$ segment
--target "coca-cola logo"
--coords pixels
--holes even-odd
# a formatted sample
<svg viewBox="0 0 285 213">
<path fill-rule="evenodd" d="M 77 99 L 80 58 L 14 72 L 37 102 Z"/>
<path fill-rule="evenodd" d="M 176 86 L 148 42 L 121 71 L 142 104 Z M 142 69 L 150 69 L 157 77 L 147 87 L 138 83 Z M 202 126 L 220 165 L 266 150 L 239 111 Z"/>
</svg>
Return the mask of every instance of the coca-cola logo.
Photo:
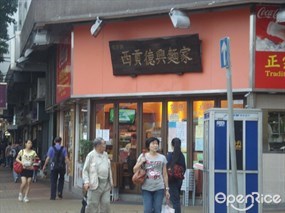
<svg viewBox="0 0 285 213">
<path fill-rule="evenodd" d="M 269 9 L 265 7 L 263 7 L 259 9 L 257 13 L 257 18 L 260 19 L 265 19 L 263 18 L 270 19 L 276 19 L 276 16 L 279 10 L 279 8 L 277 9 Z"/>
</svg>

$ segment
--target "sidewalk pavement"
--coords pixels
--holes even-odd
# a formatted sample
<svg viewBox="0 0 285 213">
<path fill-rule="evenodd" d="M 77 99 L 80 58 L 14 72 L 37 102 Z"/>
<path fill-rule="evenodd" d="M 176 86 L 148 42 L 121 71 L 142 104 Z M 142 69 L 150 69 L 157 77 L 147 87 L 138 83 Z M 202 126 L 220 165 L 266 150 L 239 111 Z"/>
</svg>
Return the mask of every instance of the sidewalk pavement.
<svg viewBox="0 0 285 213">
<path fill-rule="evenodd" d="M 82 205 L 81 202 L 82 198 L 81 195 L 66 190 L 68 184 L 66 182 L 62 200 L 54 200 L 56 201 L 49 200 L 50 194 L 49 182 L 48 179 L 40 179 L 35 183 L 31 183 L 31 189 L 29 194 L 29 198 L 30 202 L 28 203 L 18 202 L 18 196 L 20 185 L 20 180 L 17 184 L 13 182 L 12 171 L 8 168 L 3 168 L 1 165 L 0 170 L 0 213 L 65 213 L 79 213 Z M 111 207 L 112 213 L 143 213 L 143 208 L 142 204 L 133 203 L 120 201 L 116 201 L 111 203 Z M 202 206 L 196 206 L 194 207 L 183 207 L 183 212 L 186 213 L 202 213 Z"/>
<path fill-rule="evenodd" d="M 13 182 L 12 173 L 10 169 L 6 168 L 0 167 L 0 213 L 68 213 L 79 213 L 82 205 L 81 202 L 82 198 L 79 194 L 71 192 L 66 189 L 68 184 L 65 182 L 65 188 L 62 200 L 57 200 L 53 201 L 49 200 L 50 195 L 49 180 L 47 179 L 38 179 L 37 183 L 32 183 L 31 188 L 29 195 L 30 202 L 28 203 L 18 202 L 18 196 L 20 185 L 20 180 L 17 184 Z M 116 201 L 111 203 L 111 207 L 112 213 L 143 213 L 143 207 L 141 203 L 135 203 L 128 201 Z M 203 213 L 203 206 L 197 206 L 183 207 L 183 213 Z M 285 212 L 284 209 L 276 209 L 264 209 L 263 213 L 264 212 L 271 213 L 281 212 Z"/>
</svg>

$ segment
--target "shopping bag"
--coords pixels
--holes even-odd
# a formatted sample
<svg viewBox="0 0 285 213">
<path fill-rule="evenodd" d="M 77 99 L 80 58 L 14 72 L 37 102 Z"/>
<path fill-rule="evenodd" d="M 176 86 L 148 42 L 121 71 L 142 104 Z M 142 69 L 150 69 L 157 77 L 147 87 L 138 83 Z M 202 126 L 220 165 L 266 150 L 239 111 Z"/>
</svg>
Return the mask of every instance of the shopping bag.
<svg viewBox="0 0 285 213">
<path fill-rule="evenodd" d="M 162 210 L 161 213 L 175 213 L 175 209 L 172 208 L 167 204 L 162 206 Z"/>
</svg>

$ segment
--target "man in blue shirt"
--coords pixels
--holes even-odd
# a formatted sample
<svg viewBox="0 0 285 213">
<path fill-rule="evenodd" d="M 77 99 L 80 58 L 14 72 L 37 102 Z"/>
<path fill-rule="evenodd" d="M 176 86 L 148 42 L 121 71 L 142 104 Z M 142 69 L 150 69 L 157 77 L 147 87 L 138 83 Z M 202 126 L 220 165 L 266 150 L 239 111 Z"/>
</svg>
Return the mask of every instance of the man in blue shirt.
<svg viewBox="0 0 285 213">
<path fill-rule="evenodd" d="M 69 161 L 66 148 L 64 148 L 61 144 L 62 138 L 57 136 L 54 140 L 54 145 L 49 148 L 43 169 L 44 171 L 46 168 L 46 166 L 50 159 L 51 159 L 50 167 L 51 173 L 50 177 L 51 183 L 51 195 L 50 200 L 55 200 L 56 198 L 56 192 L 58 192 L 58 198 L 61 199 L 63 198 L 64 174 L 65 176 L 66 170 L 66 166 L 69 162 Z"/>
</svg>

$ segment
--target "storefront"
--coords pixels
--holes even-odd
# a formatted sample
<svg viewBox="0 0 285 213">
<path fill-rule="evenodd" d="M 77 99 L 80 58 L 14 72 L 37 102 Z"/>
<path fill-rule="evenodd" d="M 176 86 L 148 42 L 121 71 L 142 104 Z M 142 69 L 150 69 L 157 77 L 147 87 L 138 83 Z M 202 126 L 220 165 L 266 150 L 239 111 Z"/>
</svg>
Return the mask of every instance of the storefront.
<svg viewBox="0 0 285 213">
<path fill-rule="evenodd" d="M 107 23 L 96 38 L 90 35 L 90 25 L 76 25 L 71 35 L 71 83 L 72 87 L 70 97 L 77 100 L 75 118 L 75 157 L 74 186 L 82 187 L 81 173 L 84 160 L 82 156 L 84 143 L 97 137 L 103 137 L 107 142 L 107 151 L 116 168 L 115 181 L 121 193 L 138 193 L 139 189 L 131 183 L 132 167 L 136 159 L 145 147 L 144 141 L 147 137 L 154 136 L 161 140 L 160 151 L 165 154 L 171 150 L 170 141 L 175 137 L 179 137 L 182 141 L 182 150 L 187 160 L 187 168 L 193 168 L 193 164 L 203 161 L 203 115 L 206 110 L 213 107 L 226 107 L 226 76 L 219 63 L 219 39 L 228 31 L 233 41 L 234 51 L 232 55 L 234 65 L 239 72 L 233 73 L 234 105 L 238 108 L 242 108 L 246 105 L 244 96 L 249 88 L 248 69 L 249 59 L 248 54 L 244 54 L 244 50 L 248 47 L 246 43 L 239 44 L 240 39 L 248 40 L 249 18 L 250 12 L 248 8 L 235 10 L 191 15 L 191 29 L 174 29 L 168 16 L 140 18 Z M 197 171 L 196 177 L 198 185 L 197 194 L 202 194 L 202 178 Z M 220 23 L 214 34 L 208 32 Z M 239 64 L 235 58 L 245 61 Z M 232 17 L 229 22 L 227 17 Z M 160 26 L 159 31 L 156 26 Z"/>
<path fill-rule="evenodd" d="M 118 181 L 121 192 L 138 192 L 139 189 L 134 186 L 131 181 L 132 172 L 132 168 L 138 156 L 145 147 L 145 138 L 152 136 L 160 138 L 160 152 L 165 153 L 171 150 L 170 141 L 175 137 L 179 137 L 182 141 L 182 150 L 187 160 L 188 167 L 192 168 L 194 163 L 198 162 L 203 163 L 203 117 L 204 111 L 215 106 L 221 106 L 225 104 L 225 100 L 220 98 L 206 99 L 197 99 L 191 97 L 177 99 L 159 98 L 161 101 L 150 99 L 138 99 L 114 101 L 107 103 L 103 103 L 99 101 L 93 101 L 92 105 L 95 112 L 95 118 L 91 118 L 91 125 L 96 127 L 91 134 L 91 138 L 98 137 L 104 138 L 107 142 L 107 150 L 109 155 L 113 162 L 118 162 L 119 169 L 118 176 Z M 243 107 L 243 100 L 235 100 L 235 107 Z M 201 185 L 197 192 L 202 193 Z"/>
<path fill-rule="evenodd" d="M 59 59 L 61 73 L 58 77 L 61 81 L 62 100 L 71 99 L 74 105 L 70 108 L 62 102 L 62 121 L 66 130 L 61 130 L 68 145 L 72 161 L 74 186 L 82 187 L 82 178 L 81 174 L 85 156 L 90 144 L 86 143 L 97 137 L 103 137 L 107 142 L 107 151 L 115 169 L 115 181 L 121 193 L 138 193 L 139 189 L 131 184 L 132 168 L 135 160 L 144 148 L 144 142 L 147 137 L 154 136 L 161 140 L 160 151 L 165 154 L 171 150 L 170 142 L 173 137 L 179 137 L 182 141 L 182 150 L 187 160 L 187 168 L 193 168 L 194 163 L 203 163 L 203 115 L 206 110 L 213 107 L 227 108 L 226 87 L 226 73 L 220 66 L 220 39 L 226 36 L 230 36 L 234 104 L 234 108 L 260 108 L 263 112 L 263 132 L 264 190 L 269 193 L 278 192 L 278 189 L 271 191 L 273 184 L 270 170 L 279 170 L 283 166 L 279 164 L 276 168 L 270 168 L 273 160 L 284 162 L 283 155 L 276 155 L 284 152 L 284 105 L 284 78 L 277 78 L 275 86 L 270 83 L 273 78 L 264 78 L 263 74 L 274 76 L 268 72 L 259 72 L 267 64 L 256 64 L 270 60 L 267 65 L 274 65 L 275 59 L 280 61 L 283 67 L 284 52 L 277 52 L 277 58 L 270 57 L 259 50 L 253 51 L 250 45 L 260 40 L 252 35 L 252 32 L 260 33 L 255 27 L 258 23 L 257 16 L 259 7 L 253 12 L 252 8 L 246 6 L 224 10 L 189 14 L 191 21 L 191 29 L 174 29 L 168 16 L 142 17 L 131 19 L 107 22 L 96 37 L 90 35 L 91 24 L 75 25 L 70 37 L 64 43 L 69 45 L 70 51 L 70 56 L 65 58 L 63 53 Z M 202 194 L 202 179 L 201 175 L 197 170 L 196 174 L 197 184 L 197 195 Z M 285 185 L 284 181 L 280 180 L 279 185 Z"/>
</svg>

